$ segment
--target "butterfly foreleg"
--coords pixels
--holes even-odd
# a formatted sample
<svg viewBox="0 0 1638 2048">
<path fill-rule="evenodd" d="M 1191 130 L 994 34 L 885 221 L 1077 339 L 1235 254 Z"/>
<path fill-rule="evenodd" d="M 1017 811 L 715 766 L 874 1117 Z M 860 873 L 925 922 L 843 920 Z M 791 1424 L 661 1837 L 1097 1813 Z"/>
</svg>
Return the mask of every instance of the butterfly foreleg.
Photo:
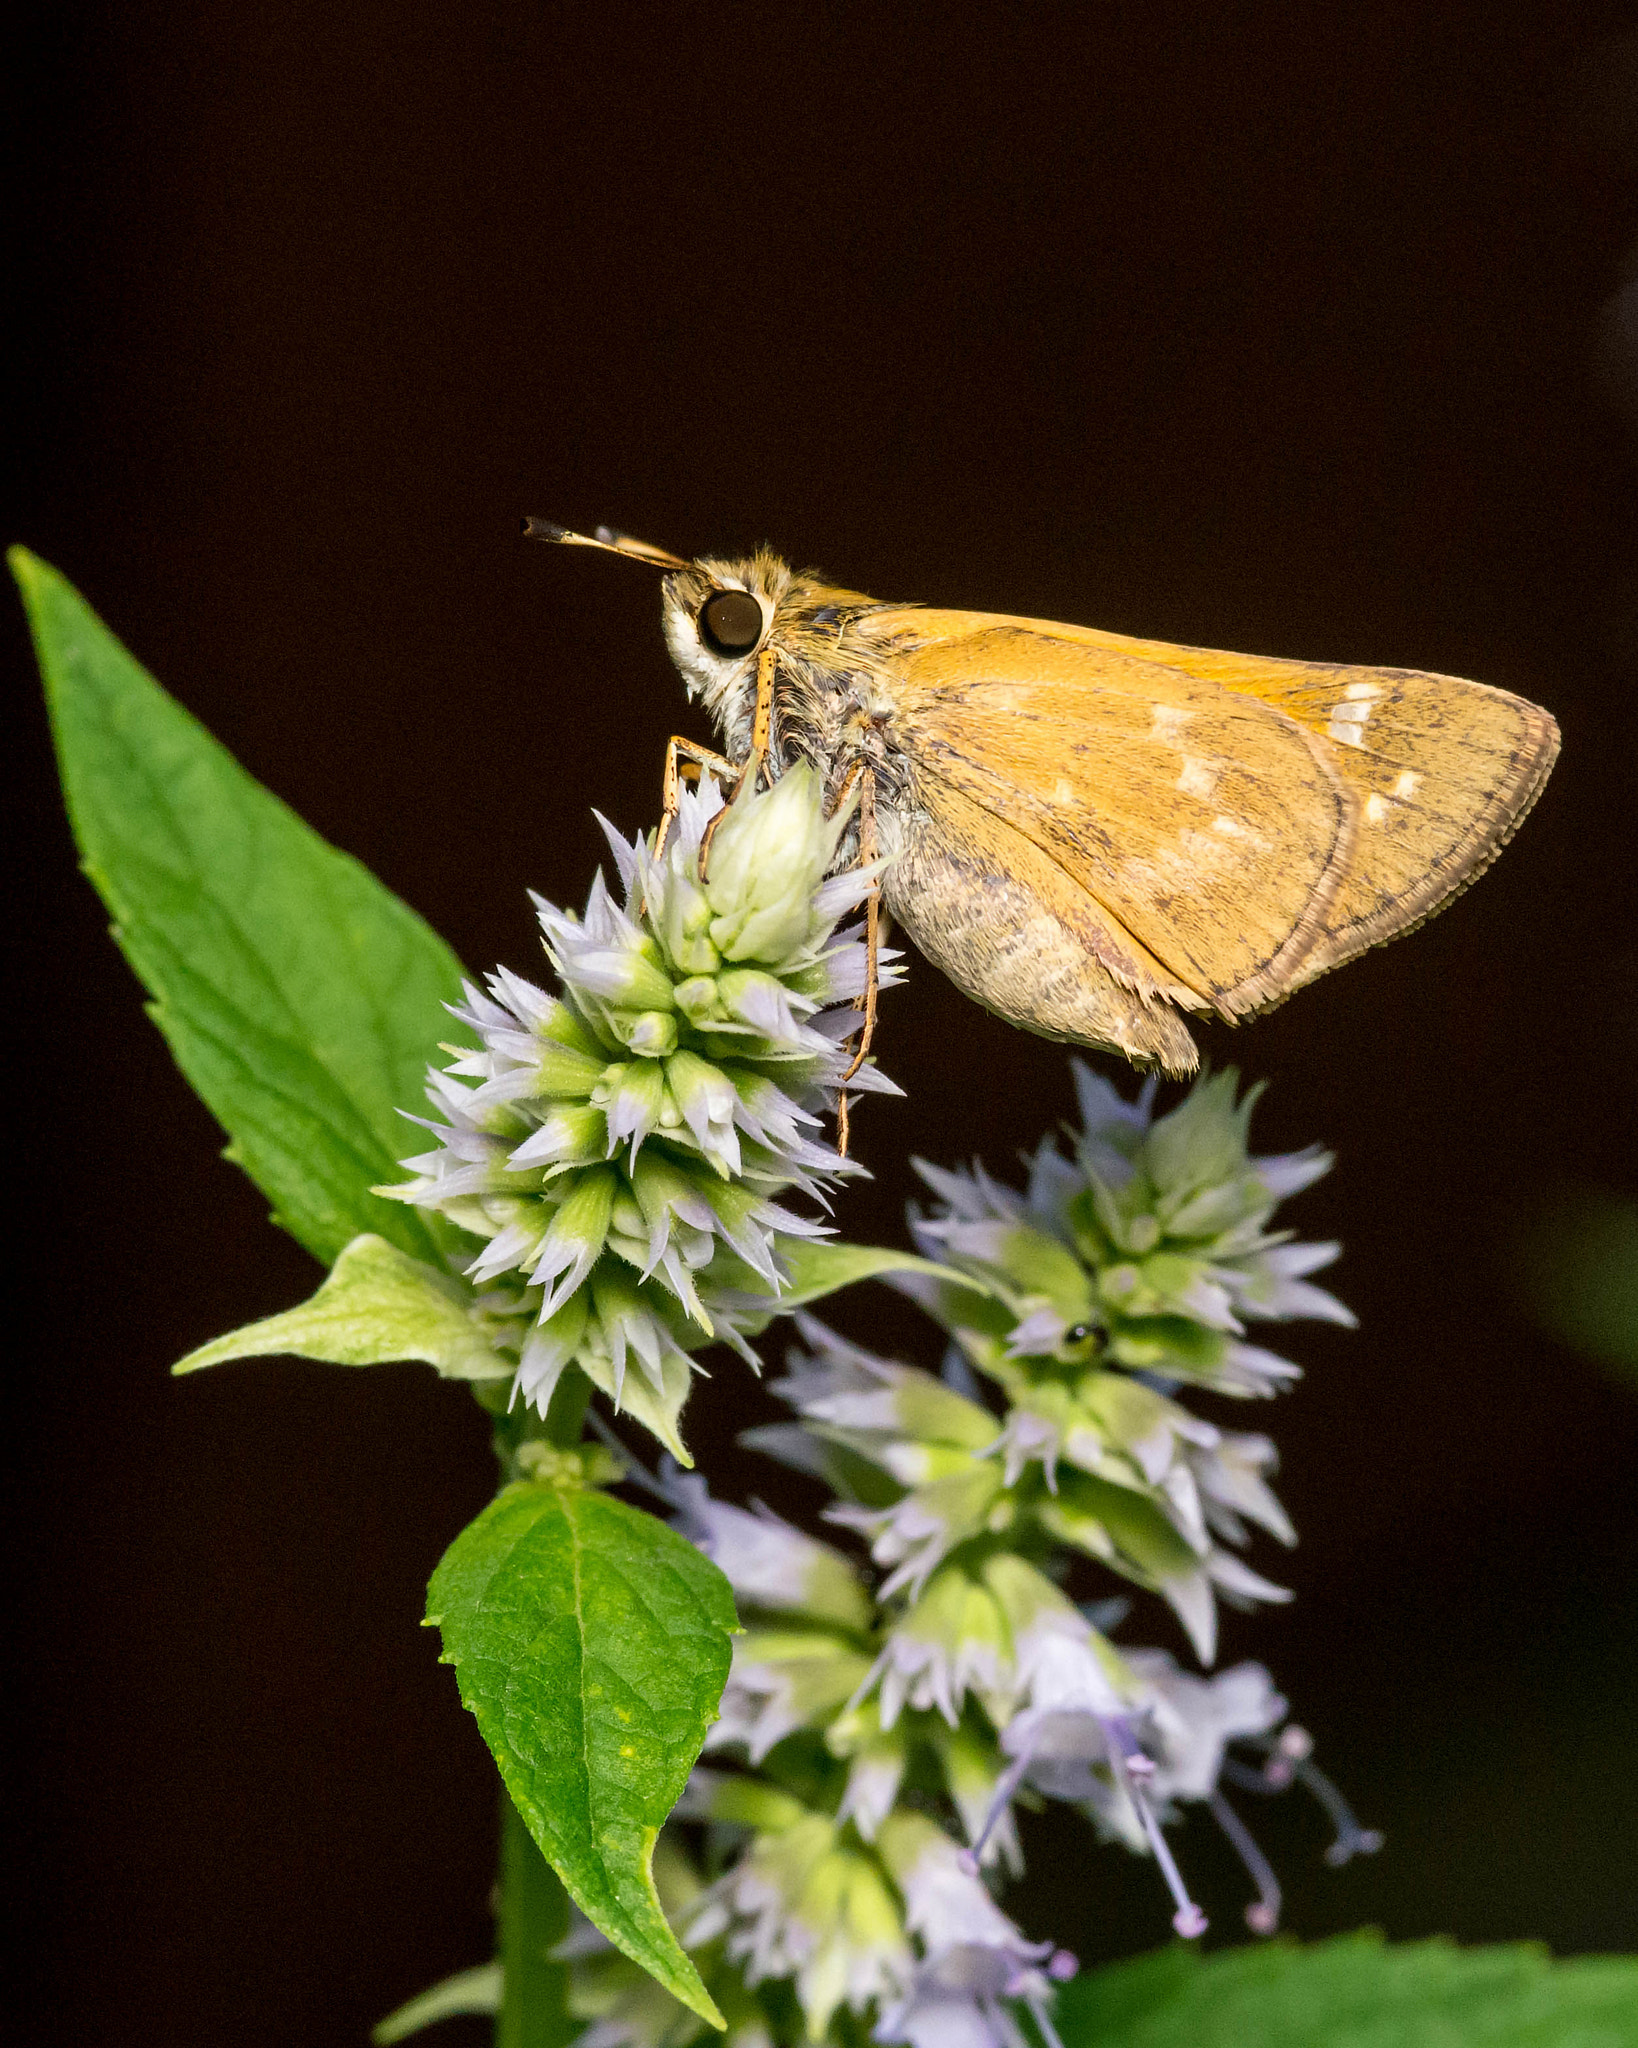
<svg viewBox="0 0 1638 2048">
<path fill-rule="evenodd" d="M 702 837 L 698 873 L 702 882 L 706 879 L 711 845 L 727 806 L 737 798 L 748 779 L 752 788 L 765 765 L 771 741 L 775 658 L 773 647 L 765 647 L 759 656 L 750 748 L 745 762 L 739 770 L 723 810 L 710 820 Z"/>
<path fill-rule="evenodd" d="M 662 815 L 656 838 L 653 857 L 657 861 L 662 857 L 679 810 L 682 781 L 686 776 L 696 780 L 704 770 L 710 769 L 726 784 L 737 772 L 725 757 L 685 737 L 674 735 L 667 742 L 662 793 Z"/>
</svg>

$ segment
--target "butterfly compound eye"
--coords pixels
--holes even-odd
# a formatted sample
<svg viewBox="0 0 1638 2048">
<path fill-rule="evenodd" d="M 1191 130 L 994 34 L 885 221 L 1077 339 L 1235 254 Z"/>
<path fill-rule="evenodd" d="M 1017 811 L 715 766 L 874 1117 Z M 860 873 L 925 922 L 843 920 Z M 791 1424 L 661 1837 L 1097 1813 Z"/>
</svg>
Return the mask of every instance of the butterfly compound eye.
<svg viewBox="0 0 1638 2048">
<path fill-rule="evenodd" d="M 708 645 L 718 654 L 727 657 L 742 655 L 755 646 L 761 637 L 764 623 L 762 608 L 753 596 L 743 590 L 725 590 L 713 595 L 702 607 L 699 614 L 700 630 Z"/>
</svg>

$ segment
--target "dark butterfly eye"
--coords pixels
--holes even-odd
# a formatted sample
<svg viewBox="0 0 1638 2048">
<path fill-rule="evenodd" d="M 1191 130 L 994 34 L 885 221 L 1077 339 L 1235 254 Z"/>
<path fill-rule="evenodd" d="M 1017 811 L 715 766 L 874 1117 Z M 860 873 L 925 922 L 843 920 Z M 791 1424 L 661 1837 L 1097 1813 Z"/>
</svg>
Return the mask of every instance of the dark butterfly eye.
<svg viewBox="0 0 1638 2048">
<path fill-rule="evenodd" d="M 725 590 L 714 595 L 703 605 L 698 616 L 699 627 L 706 642 L 719 655 L 730 657 L 741 655 L 755 646 L 761 637 L 764 623 L 762 608 L 754 597 L 742 590 Z"/>
</svg>

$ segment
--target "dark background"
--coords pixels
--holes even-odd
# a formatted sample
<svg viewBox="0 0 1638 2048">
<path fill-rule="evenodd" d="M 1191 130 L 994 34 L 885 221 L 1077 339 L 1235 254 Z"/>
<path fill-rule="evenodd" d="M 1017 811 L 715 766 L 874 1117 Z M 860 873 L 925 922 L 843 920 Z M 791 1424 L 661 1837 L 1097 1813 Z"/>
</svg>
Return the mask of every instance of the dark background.
<svg viewBox="0 0 1638 2048">
<path fill-rule="evenodd" d="M 1297 1219 L 1348 1246 L 1335 1280 L 1363 1327 L 1291 1334 L 1310 1377 L 1271 1414 L 1297 1525 L 1296 1606 L 1230 1628 L 1229 1653 L 1265 1656 L 1389 1849 L 1333 1876 L 1312 1815 L 1268 1818 L 1296 1929 L 1543 1938 L 1562 1951 L 1638 1946 L 1637 1396 L 1534 1333 L 1511 1284 L 1514 1232 L 1564 1182 L 1634 1186 L 1633 672 L 1638 651 L 1637 345 L 1614 302 L 1638 227 L 1638 53 L 1630 10 L 1576 4 L 1084 5 L 984 9 L 221 5 L 42 6 L 9 80 L 23 275 L 6 407 L 23 478 L 6 529 L 64 568 L 150 667 L 268 783 L 432 919 L 470 964 L 540 969 L 525 888 L 578 903 L 601 852 L 592 803 L 629 829 L 654 817 L 665 736 L 691 729 L 643 571 L 521 544 L 518 514 L 619 524 L 685 552 L 765 540 L 877 595 L 1038 614 L 1189 642 L 1470 673 L 1546 702 L 1565 726 L 1565 758 L 1514 851 L 1450 916 L 1207 1049 L 1272 1081 L 1257 1133 L 1268 1150 L 1322 1137 L 1341 1157 Z M 10 1117 L 27 1139 L 13 1190 L 28 1228 L 12 1357 L 13 1647 L 27 1708 L 13 1745 L 31 2042 L 345 2043 L 423 1984 L 487 1954 L 493 1772 L 419 1617 L 427 1571 L 492 1483 L 479 1411 L 428 1373 L 253 1364 L 172 1384 L 167 1365 L 199 1340 L 300 1299 L 317 1275 L 233 1169 L 151 1028 L 71 852 L 19 616 L 0 619 L 19 793 Z M 879 1178 L 847 1199 L 850 1235 L 897 1234 L 912 1151 L 1009 1161 L 1071 1103 L 1062 1052 L 1006 1030 L 921 967 L 888 1003 L 880 1052 L 909 1099 L 865 1109 L 857 1147 Z M 1167 1929 L 1155 1873 L 1062 1827 L 1040 1835 L 1025 1920 L 1094 1956 L 1155 1943 Z M 699 1393 L 690 1435 L 730 1484 L 776 1491 L 778 1476 L 725 1449 L 770 1403 L 731 1361 Z M 1240 1891 L 1202 1829 L 1184 1841 L 1223 1932 Z M 909 1315 L 862 1296 L 850 1327 L 913 1344 Z"/>
</svg>

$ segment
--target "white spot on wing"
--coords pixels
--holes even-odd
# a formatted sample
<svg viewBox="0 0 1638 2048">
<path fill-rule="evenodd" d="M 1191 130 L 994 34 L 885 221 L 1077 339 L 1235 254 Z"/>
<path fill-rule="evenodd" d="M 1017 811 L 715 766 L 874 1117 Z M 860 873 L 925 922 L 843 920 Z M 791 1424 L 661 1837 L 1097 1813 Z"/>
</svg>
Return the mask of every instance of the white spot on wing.
<svg viewBox="0 0 1638 2048">
<path fill-rule="evenodd" d="M 1364 809 L 1365 820 L 1372 825 L 1379 824 L 1389 815 L 1391 807 L 1387 799 L 1379 793 L 1373 792 L 1367 797 Z"/>
<path fill-rule="evenodd" d="M 1193 713 L 1187 709 L 1162 703 L 1153 703 L 1152 708 L 1152 719 L 1151 738 L 1167 745 L 1177 745 L 1182 728 L 1191 720 Z"/>
<path fill-rule="evenodd" d="M 1421 779 L 1419 775 L 1413 771 L 1405 770 L 1398 775 L 1390 793 L 1397 799 L 1407 799 L 1415 793 Z"/>
<path fill-rule="evenodd" d="M 1357 747 L 1361 746 L 1364 727 L 1371 715 L 1375 698 L 1381 693 L 1375 686 L 1355 684 L 1347 686 L 1344 700 L 1333 707 L 1327 729 L 1327 736 L 1336 742 Z"/>
<path fill-rule="evenodd" d="M 1244 873 L 1247 845 L 1265 855 L 1270 849 L 1268 839 L 1242 821 L 1222 813 L 1213 819 L 1210 831 L 1186 827 L 1172 841 L 1161 843 L 1150 857 L 1129 856 L 1119 863 L 1117 881 L 1137 893 L 1146 895 L 1163 890 L 1193 890 L 1220 885 L 1222 876 Z"/>
<path fill-rule="evenodd" d="M 1186 793 L 1204 799 L 1210 797 L 1218 779 L 1219 771 L 1201 758 L 1193 756 L 1185 756 L 1175 787 Z"/>
<path fill-rule="evenodd" d="M 1243 821 L 1226 814 L 1218 814 L 1212 821 L 1212 831 L 1221 837 L 1249 843 L 1265 849 L 1268 845 L 1266 839 Z"/>
<path fill-rule="evenodd" d="M 1055 802 L 1061 805 L 1068 805 L 1073 802 L 1075 793 L 1072 785 L 1067 778 L 1059 777 L 1054 785 L 1053 796 Z"/>
</svg>

